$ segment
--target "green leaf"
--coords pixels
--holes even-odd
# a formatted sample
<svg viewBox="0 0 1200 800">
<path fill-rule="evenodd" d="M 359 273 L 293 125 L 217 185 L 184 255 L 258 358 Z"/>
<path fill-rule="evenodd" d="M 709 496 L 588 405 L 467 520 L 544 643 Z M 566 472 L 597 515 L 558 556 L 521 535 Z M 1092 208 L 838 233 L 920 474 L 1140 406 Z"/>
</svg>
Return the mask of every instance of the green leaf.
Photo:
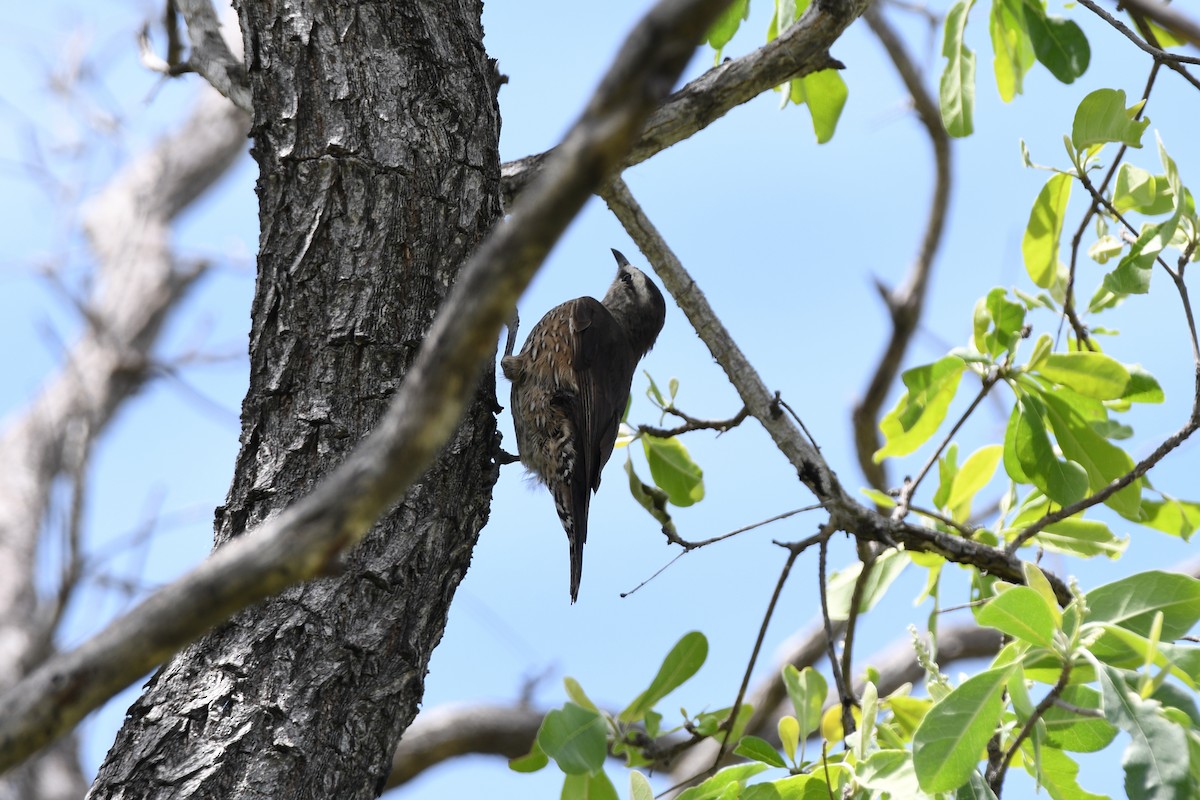
<svg viewBox="0 0 1200 800">
<path fill-rule="evenodd" d="M 554 759 L 564 773 L 578 775 L 595 772 L 601 770 L 607 754 L 606 727 L 601 715 L 568 701 L 561 709 L 554 709 L 547 714 L 537 734 L 537 744 L 545 754 Z"/>
<path fill-rule="evenodd" d="M 798 747 L 801 740 L 800 727 L 797 718 L 791 715 L 782 716 L 777 725 L 777 729 L 784 752 L 790 761 L 795 762 Z"/>
<path fill-rule="evenodd" d="M 1062 83 L 1069 84 L 1084 74 L 1090 62 L 1090 48 L 1086 37 L 1079 26 L 1072 21 L 1047 15 L 1037 0 L 1024 0 L 1025 23 L 1037 59 Z"/>
<path fill-rule="evenodd" d="M 904 456 L 914 451 L 938 429 L 956 392 L 966 363 L 956 356 L 947 356 L 933 363 L 905 371 L 901 377 L 907 389 L 895 406 L 879 424 L 885 439 L 885 445 L 873 455 L 876 463 L 889 456 Z"/>
<path fill-rule="evenodd" d="M 741 800 L 827 800 L 831 797 L 838 797 L 840 793 L 835 786 L 832 790 L 823 779 L 823 767 L 818 767 L 819 774 L 800 774 L 775 781 L 755 784 L 746 788 L 740 796 Z M 829 763 L 830 773 L 837 775 L 836 764 Z"/>
<path fill-rule="evenodd" d="M 1027 309 L 1021 304 L 1007 299 L 1007 292 L 1004 288 L 996 287 L 989 291 L 988 295 L 975 305 L 973 324 L 974 328 L 973 339 L 975 348 L 981 353 L 996 357 L 1006 352 L 1015 350 L 1021 338 Z"/>
<path fill-rule="evenodd" d="M 1075 462 L 1060 460 L 1054 452 L 1047 433 L 1046 410 L 1041 400 L 1031 394 L 1023 394 L 1018 396 L 1013 412 L 1015 421 L 1010 424 L 1006 437 L 1006 470 L 1009 466 L 1008 451 L 1010 445 L 1021 470 L 1022 476 L 1010 474 L 1015 480 L 1029 480 L 1055 502 L 1065 506 L 1082 499 L 1087 492 L 1088 478 L 1084 468 Z"/>
<path fill-rule="evenodd" d="M 1108 800 L 1107 797 L 1089 792 L 1080 787 L 1077 778 L 1080 769 L 1077 763 L 1060 750 L 1052 747 L 1044 747 L 1039 750 L 1036 766 L 1032 758 L 1024 759 L 1025 766 L 1031 775 L 1035 775 L 1053 800 Z M 1031 752 L 1027 741 L 1022 749 L 1026 754 Z"/>
<path fill-rule="evenodd" d="M 1181 726 L 1170 721 L 1161 714 L 1161 705 L 1155 701 L 1145 700 L 1128 688 L 1121 672 L 1113 667 L 1096 663 L 1096 669 L 1103 696 L 1103 708 L 1106 719 L 1128 733 L 1132 739 L 1121 761 L 1125 771 L 1125 789 L 1129 797 L 1186 798 L 1193 796 L 1189 770 L 1189 756 L 1186 732 Z"/>
<path fill-rule="evenodd" d="M 586 694 L 577 680 L 569 676 L 564 678 L 564 685 L 568 698 L 581 707 L 597 713 L 599 709 L 595 704 Z"/>
<path fill-rule="evenodd" d="M 848 89 L 844 80 L 836 69 L 826 69 L 792 80 L 789 96 L 793 102 L 807 104 L 812 120 L 813 128 L 818 144 L 824 144 L 832 139 L 842 112 L 848 97 Z"/>
<path fill-rule="evenodd" d="M 1143 500 L 1142 509 L 1144 516 L 1142 524 L 1172 535 L 1178 536 L 1187 541 L 1195 530 L 1200 526 L 1200 504 L 1164 496 L 1162 501 Z"/>
<path fill-rule="evenodd" d="M 955 478 L 945 508 L 956 509 L 964 505 L 969 511 L 969 504 L 976 494 L 992 479 L 1001 458 L 1003 449 L 1001 445 L 987 445 L 974 452 L 963 464 Z"/>
<path fill-rule="evenodd" d="M 913 763 L 920 787 L 925 792 L 951 791 L 967 783 L 998 723 L 1003 709 L 1003 691 L 1012 666 L 1005 666 L 987 670 L 969 678 L 929 710 L 913 737 Z"/>
<path fill-rule="evenodd" d="M 1037 373 L 1054 383 L 1066 386 L 1087 397 L 1103 400 L 1117 399 L 1124 396 L 1131 380 L 1130 372 L 1121 364 L 1104 353 L 1089 351 L 1080 351 L 1065 353 L 1053 353 L 1046 356 L 1037 369 Z"/>
<path fill-rule="evenodd" d="M 630 780 L 630 794 L 631 800 L 654 800 L 654 792 L 647 778 L 640 772 L 636 770 L 631 770 L 629 774 Z"/>
<path fill-rule="evenodd" d="M 895 695 L 886 699 L 885 706 L 891 710 L 895 722 L 906 736 L 911 736 L 932 706 L 932 701 L 925 698 L 917 698 L 901 695 Z"/>
<path fill-rule="evenodd" d="M 1115 560 L 1125 552 L 1129 543 L 1129 537 L 1122 538 L 1115 535 L 1107 524 L 1096 520 L 1069 518 L 1049 525 L 1035 536 L 1031 543 L 1044 548 L 1049 551 L 1086 558 L 1102 556 Z"/>
<path fill-rule="evenodd" d="M 619 716 L 621 722 L 629 723 L 637 721 L 658 702 L 696 673 L 706 660 L 708 649 L 707 640 L 702 633 L 693 631 L 685 634 L 666 656 L 658 672 L 647 689 L 640 694 Z"/>
<path fill-rule="evenodd" d="M 734 754 L 775 767 L 787 767 L 786 763 L 775 748 L 765 740 L 756 736 L 744 736 L 734 750 Z"/>
<path fill-rule="evenodd" d="M 959 470 L 957 459 L 958 455 L 958 443 L 951 443 L 945 450 L 944 454 L 938 460 L 938 470 L 939 480 L 937 488 L 933 496 L 933 503 L 935 508 L 945 508 Z"/>
<path fill-rule="evenodd" d="M 939 96 L 942 119 L 947 132 L 954 137 L 964 137 L 973 133 L 973 118 L 975 86 L 975 54 L 962 43 L 969 12 L 975 0 L 958 0 L 947 13 L 944 31 L 943 54 L 948 60 L 941 78 Z"/>
<path fill-rule="evenodd" d="M 1200 618 L 1200 581 L 1187 575 L 1157 571 L 1150 571 L 1136 574 L 1096 588 L 1086 594 L 1086 622 L 1110 622 L 1147 637 L 1155 614 L 1162 611 L 1163 617 L 1161 637 L 1165 641 L 1172 641 L 1186 635 Z"/>
<path fill-rule="evenodd" d="M 1040 192 L 1031 211 L 1022 242 L 1022 252 L 1027 272 L 1035 285 L 1044 288 L 1051 288 L 1056 282 L 1059 249 L 1064 216 L 1071 189 L 1070 175 L 1056 174 L 1049 179 Z"/>
<path fill-rule="evenodd" d="M 665 439 L 644 434 L 642 438 L 644 449 L 653 479 L 660 489 L 665 491 L 672 504 L 682 507 L 690 506 L 704 498 L 703 473 L 701 469 L 691 458 L 686 448 L 677 436 Z"/>
<path fill-rule="evenodd" d="M 715 50 L 714 63 L 720 63 L 723 49 L 733 37 L 743 20 L 747 19 L 749 14 L 749 0 L 735 0 L 721 13 L 706 34 L 706 39 L 709 45 Z"/>
<path fill-rule="evenodd" d="M 904 798 L 919 797 L 920 789 L 914 769 L 912 755 L 904 750 L 887 749 L 873 752 L 863 761 L 858 764 L 855 770 L 855 777 L 859 786 L 878 792 L 886 792 L 895 798 Z"/>
<path fill-rule="evenodd" d="M 1138 669 L 1152 664 L 1162 668 L 1194 689 L 1200 679 L 1200 650 L 1192 647 L 1179 646 L 1143 636 L 1112 623 L 1101 623 L 1088 626 L 1093 637 L 1089 649 L 1096 658 L 1110 665 L 1123 668 Z M 1102 632 L 1098 637 L 1094 636 L 1097 628 Z"/>
<path fill-rule="evenodd" d="M 1023 78 L 1035 59 L 1030 39 L 1025 29 L 1021 0 L 993 0 L 989 23 L 989 30 L 994 52 L 993 64 L 998 90 L 1003 101 L 1008 102 L 1023 91 Z"/>
<path fill-rule="evenodd" d="M 959 788 L 955 795 L 955 800 L 997 800 L 996 796 L 978 771 L 970 772 L 969 781 Z"/>
<path fill-rule="evenodd" d="M 1166 398 L 1161 387 L 1153 375 L 1146 371 L 1138 364 L 1126 366 L 1130 376 L 1130 383 L 1121 399 L 1131 402 L 1156 403 L 1163 403 Z"/>
<path fill-rule="evenodd" d="M 618 795 L 611 781 L 603 771 L 592 774 L 568 774 L 565 779 L 561 797 L 565 800 L 619 800 Z"/>
<path fill-rule="evenodd" d="M 1150 121 L 1133 119 L 1133 114 L 1141 108 L 1142 102 L 1127 110 L 1125 106 L 1126 96 L 1123 90 L 1099 89 L 1088 94 L 1081 102 L 1076 111 L 1072 131 L 1072 143 L 1080 151 L 1093 145 L 1113 142 L 1120 143 L 1136 148 L 1141 148 L 1141 138 Z"/>
<path fill-rule="evenodd" d="M 701 783 L 686 790 L 677 796 L 676 800 L 709 800 L 720 797 L 725 789 L 730 786 L 744 787 L 745 781 L 767 769 L 768 765 L 757 762 L 753 762 L 724 768 Z"/>
<path fill-rule="evenodd" d="M 828 686 L 822 675 L 809 666 L 800 671 L 790 664 L 783 667 L 782 674 L 786 688 L 793 705 L 799 725 L 801 742 L 819 728 L 822 709 L 828 694 Z"/>
<path fill-rule="evenodd" d="M 539 745 L 535 739 L 529 753 L 525 755 L 509 760 L 509 768 L 515 772 L 526 773 L 532 773 L 538 771 L 547 766 L 549 762 L 549 758 Z"/>
<path fill-rule="evenodd" d="M 870 611 L 882 598 L 890 586 L 910 562 L 908 554 L 894 549 L 890 549 L 881 554 L 874 562 L 863 589 L 858 610 L 860 614 Z M 827 587 L 827 595 L 829 615 L 832 620 L 848 620 L 855 585 L 862 570 L 862 562 L 857 562 L 830 577 Z"/>
<path fill-rule="evenodd" d="M 1047 418 L 1053 428 L 1057 442 L 1065 457 L 1082 466 L 1086 472 L 1090 489 L 1095 493 L 1116 479 L 1132 471 L 1135 465 L 1128 453 L 1099 434 L 1080 413 L 1078 406 L 1069 402 L 1067 392 L 1043 393 Z M 1135 480 L 1105 500 L 1105 504 L 1129 520 L 1140 521 L 1141 493 L 1142 480 Z"/>
<path fill-rule="evenodd" d="M 669 499 L 666 493 L 657 487 L 645 484 L 636 473 L 632 460 L 627 456 L 625 465 L 630 491 L 634 499 L 658 521 L 665 531 L 675 532 L 675 527 L 672 519 L 666 508 Z"/>
<path fill-rule="evenodd" d="M 1104 749 L 1116 737 L 1117 729 L 1105 719 L 1081 715 L 1058 705 L 1051 705 L 1042 715 L 1050 745 L 1063 750 L 1077 752 L 1094 752 Z M 1063 688 L 1061 699 L 1075 708 L 1098 711 L 1102 708 L 1101 696 L 1099 692 L 1087 685 L 1069 685 Z"/>
<path fill-rule="evenodd" d="M 1023 586 L 1015 586 L 991 599 L 977 614 L 977 621 L 982 625 L 993 628 L 1017 639 L 1051 649 L 1054 644 L 1053 636 L 1056 626 L 1056 621 L 1044 598 L 1033 589 Z"/>
<path fill-rule="evenodd" d="M 1147 171 L 1128 163 L 1122 163 L 1117 173 L 1112 202 L 1115 208 L 1122 213 L 1132 210 L 1150 216 L 1167 213 L 1174 208 L 1174 195 L 1165 176 L 1157 177 Z"/>
</svg>

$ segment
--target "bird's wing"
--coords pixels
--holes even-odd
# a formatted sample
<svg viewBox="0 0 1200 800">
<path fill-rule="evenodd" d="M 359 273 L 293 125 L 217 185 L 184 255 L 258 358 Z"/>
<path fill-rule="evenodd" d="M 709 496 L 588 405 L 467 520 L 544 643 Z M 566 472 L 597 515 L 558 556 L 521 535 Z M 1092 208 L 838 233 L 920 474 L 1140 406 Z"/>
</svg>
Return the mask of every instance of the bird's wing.
<svg viewBox="0 0 1200 800">
<path fill-rule="evenodd" d="M 580 451 L 586 454 L 582 471 L 586 488 L 595 491 L 599 486 L 601 469 L 611 456 L 621 417 L 625 409 L 636 359 L 620 326 L 605 307 L 594 299 L 585 297 L 575 301 L 571 321 L 574 337 L 574 371 L 578 393 L 577 409 L 574 420 L 580 441 Z"/>
</svg>

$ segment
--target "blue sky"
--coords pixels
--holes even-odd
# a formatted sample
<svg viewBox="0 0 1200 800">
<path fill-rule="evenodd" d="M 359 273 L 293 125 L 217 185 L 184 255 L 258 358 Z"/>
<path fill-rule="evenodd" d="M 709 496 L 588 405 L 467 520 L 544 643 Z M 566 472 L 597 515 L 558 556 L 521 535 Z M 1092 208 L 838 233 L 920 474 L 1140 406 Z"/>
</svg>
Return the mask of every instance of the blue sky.
<svg viewBox="0 0 1200 800">
<path fill-rule="evenodd" d="M 833 143 L 816 146 L 805 109 L 780 109 L 771 93 L 736 110 L 704 132 L 627 173 L 627 182 L 767 383 L 796 409 L 845 484 L 858 486 L 847 410 L 865 386 L 888 326 L 873 280 L 899 283 L 915 253 L 931 189 L 931 153 L 892 67 L 866 25 L 855 24 L 835 47 L 851 95 Z M 710 662 L 660 710 L 730 705 L 784 556 L 771 539 L 798 540 L 813 533 L 821 517 L 806 514 L 690 554 L 634 595 L 620 599 L 676 554 L 628 495 L 619 450 L 594 501 L 580 601 L 567 603 L 567 545 L 548 494 L 527 485 L 516 466 L 503 470 L 491 514 L 429 670 L 425 707 L 453 701 L 511 701 L 529 677 L 548 672 L 534 696 L 547 706 L 563 701 L 560 677 L 571 674 L 600 702 L 622 707 L 649 681 L 667 648 L 690 629 L 710 638 Z M 83 243 L 68 234 L 75 198 L 88 196 L 121 161 L 175 121 L 194 93 L 193 78 L 162 85 L 138 66 L 134 36 L 142 21 L 160 13 L 150 2 L 103 7 L 55 0 L 34 6 L 0 36 L 0 195 L 6 252 L 0 264 L 0 331 L 7 346 L 0 412 L 7 415 L 27 402 L 79 328 L 79 320 L 36 269 L 50 260 L 86 267 Z M 179 252 L 218 263 L 168 329 L 159 353 L 166 359 L 199 349 L 233 357 L 183 370 L 184 382 L 156 383 L 127 406 L 100 445 L 91 478 L 88 524 L 94 554 L 106 553 L 152 518 L 159 521 L 149 549 L 114 556 L 111 566 L 145 586 L 163 583 L 202 559 L 211 545 L 211 509 L 225 498 L 236 450 L 257 232 L 253 164 L 248 155 L 220 186 L 189 211 L 175 234 Z M 1007 106 L 999 102 L 991 77 L 984 5 L 974 11 L 967 42 L 979 51 L 976 135 L 955 145 L 956 182 L 944 246 L 937 260 L 924 324 L 908 357 L 909 366 L 930 361 L 968 340 L 973 303 L 995 285 L 1028 288 L 1019 247 L 1029 208 L 1047 174 L 1023 168 L 1017 143 L 1024 138 L 1036 162 L 1066 166 L 1061 143 L 1079 99 L 1101 86 L 1140 94 L 1150 61 L 1080 8 L 1064 12 L 1086 28 L 1094 51 L 1089 72 L 1067 87 L 1036 66 L 1026 80 L 1026 95 Z M 485 8 L 486 46 L 510 80 L 500 92 L 504 160 L 550 148 L 572 121 L 645 3 L 567 4 L 528 0 Z M 812 502 L 762 431 L 751 422 L 724 436 L 693 434 L 685 442 L 704 471 L 708 497 L 675 517 L 685 538 L 709 537 Z M 1139 458 L 1184 421 L 1191 395 L 1191 359 L 1177 299 L 1160 273 L 1151 292 L 1096 322 L 1123 332 L 1104 346 L 1121 361 L 1143 363 L 1166 388 L 1168 403 L 1137 411 L 1130 451 Z M 617 221 L 594 199 L 569 230 L 520 304 L 526 330 L 551 306 L 572 296 L 603 293 L 613 274 L 610 246 L 644 264 Z M 680 312 L 671 307 L 663 334 L 643 365 L 660 383 L 679 378 L 679 406 L 697 417 L 731 417 L 741 404 Z M 407 788 L 410 797 L 438 797 L 484 790 L 492 797 L 557 796 L 559 779 L 553 772 L 516 776 L 495 759 L 466 759 L 432 770 Z M 1044 564 L 1091 587 L 1136 570 L 1177 564 L 1193 549 L 1167 536 L 1120 522 L 1115 530 L 1133 541 L 1119 562 L 1087 563 L 1050 556 Z M 1196 93 L 1165 71 L 1147 112 L 1188 183 L 1200 181 L 1200 144 L 1194 137 Z M 799 560 L 771 628 L 756 677 L 770 674 L 773 649 L 817 619 L 816 554 Z M 923 577 L 902 577 L 882 606 L 863 620 L 857 664 L 925 620 L 929 607 L 911 607 Z M 64 644 L 76 643 L 129 603 L 96 587 L 74 606 Z M 94 770 L 134 694 L 131 689 L 85 723 L 85 759 Z M 1155 484 L 1196 500 L 1197 445 L 1189 442 L 1165 462 Z M 941 42 L 922 20 L 892 9 L 921 65 L 936 76 Z M 73 62 L 63 52 L 85 52 L 90 76 L 74 100 L 52 97 L 48 75 Z M 964 451 L 1001 437 L 1007 409 L 986 406 L 960 438 Z M 1110 751 L 1089 763 L 1082 783 L 1092 791 L 1120 793 L 1119 759 Z M 754 0 L 751 17 L 726 52 L 736 57 L 763 42 L 771 4 Z M 51 194 L 32 168 L 40 151 L 68 188 Z M 633 420 L 657 423 L 640 375 L 634 382 Z M 963 574 L 953 570 L 943 584 L 945 605 L 967 599 Z M 80 117 L 117 129 L 120 135 L 95 143 Z M 1085 296 L 1103 273 L 1084 261 L 1080 279 Z M 713 63 L 711 51 L 699 51 L 688 72 L 694 77 Z M 919 468 L 925 449 L 892 471 L 894 479 Z M 1158 158 L 1150 145 L 1133 160 L 1155 170 Z M 834 564 L 848 564 L 852 549 L 843 541 L 834 548 Z M 1047 317 L 1035 319 L 1035 336 L 1057 326 Z M 1083 208 L 1076 190 L 1070 226 Z M 68 155 L 88 140 L 87 158 Z M 512 448 L 507 415 L 500 423 Z"/>
</svg>

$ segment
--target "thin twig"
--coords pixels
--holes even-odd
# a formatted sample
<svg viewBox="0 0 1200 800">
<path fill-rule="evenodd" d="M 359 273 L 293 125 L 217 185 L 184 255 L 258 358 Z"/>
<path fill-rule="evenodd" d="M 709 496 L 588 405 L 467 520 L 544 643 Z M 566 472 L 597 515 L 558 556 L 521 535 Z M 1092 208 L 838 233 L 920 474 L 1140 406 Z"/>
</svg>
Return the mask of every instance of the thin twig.
<svg viewBox="0 0 1200 800">
<path fill-rule="evenodd" d="M 903 285 L 891 290 L 880 285 L 880 292 L 890 315 L 892 330 L 887 344 L 877 363 L 862 398 L 852 410 L 852 422 L 859 465 L 869 485 L 881 491 L 886 491 L 888 481 L 884 465 L 874 460 L 873 455 L 880 447 L 878 421 L 883 404 L 896 379 L 922 315 L 933 264 L 942 242 L 953 183 L 951 142 L 943 124 L 937 102 L 927 89 L 920 71 L 912 59 L 899 36 L 884 17 L 876 3 L 864 15 L 865 20 L 883 45 L 911 96 L 916 116 L 928 135 L 934 156 L 933 190 L 924 231 L 918 251 Z"/>
<path fill-rule="evenodd" d="M 797 514 L 825 507 L 823 503 L 819 503 L 782 513 L 772 517 L 705 540 L 691 542 L 681 539 L 678 535 L 664 529 L 668 539 L 673 543 L 680 545 L 684 549 L 668 562 L 628 592 L 622 592 L 619 596 L 623 598 L 630 596 L 651 582 L 685 555 L 693 550 L 722 541 L 737 535 L 771 523 L 786 519 Z M 789 549 L 793 549 L 793 545 L 781 545 Z"/>
<path fill-rule="evenodd" d="M 1157 61 L 1163 63 L 1179 74 L 1196 88 L 1200 89 L 1200 81 L 1187 70 L 1184 64 L 1200 64 L 1200 60 L 1193 57 L 1175 55 L 1155 47 L 1145 42 L 1133 31 L 1102 8 L 1092 0 L 1079 0 L 1080 4 L 1089 9 Z M 1146 4 L 1138 3 L 1139 7 Z"/>
<path fill-rule="evenodd" d="M 867 582 L 877 559 L 873 544 L 868 542 L 859 542 L 858 546 L 861 568 L 853 589 L 843 639 L 840 669 L 844 686 L 852 687 L 852 655 L 854 646 L 856 629 L 859 612 Z M 846 730 L 851 730 L 854 724 L 849 706 L 842 704 L 842 722 Z M 836 664 L 832 666 L 835 671 L 840 668 Z"/>
<path fill-rule="evenodd" d="M 727 751 L 735 729 L 737 720 L 749 683 L 754 668 L 761 650 L 769 624 L 773 616 L 775 609 L 792 567 L 799 555 L 797 551 L 790 551 L 781 572 L 764 616 L 734 704 L 727 725 L 726 734 L 721 743 L 713 768 L 718 767 Z"/>
<path fill-rule="evenodd" d="M 725 420 L 705 420 L 692 417 L 672 406 L 666 406 L 663 411 L 683 419 L 685 423 L 675 428 L 662 428 L 646 425 L 639 425 L 638 432 L 661 438 L 669 438 L 693 431 L 700 430 L 716 430 L 720 433 L 724 433 L 741 424 L 749 415 L 749 410 L 745 407 L 733 417 Z"/>
<path fill-rule="evenodd" d="M 1065 659 L 1058 681 L 1036 707 L 1024 724 L 1016 737 L 1004 753 L 998 768 L 994 770 L 989 768 L 987 778 L 988 784 L 998 799 L 1000 797 L 1006 772 L 1015 754 L 1024 740 L 1029 736 L 1038 721 L 1052 705 L 1068 684 L 1068 680 L 1071 672 L 1071 664 L 1070 659 Z"/>
<path fill-rule="evenodd" d="M 828 540 L 834 531 L 829 525 L 822 529 L 822 536 L 819 543 L 818 577 L 822 618 L 826 635 L 826 644 L 832 672 L 843 713 L 843 737 L 853 732 L 854 728 L 852 715 L 847 728 L 846 719 L 848 710 L 853 704 L 853 699 L 838 664 L 832 621 L 829 612 L 827 589 Z"/>
<path fill-rule="evenodd" d="M 916 513 L 938 521 L 954 529 L 967 538 L 973 537 L 978 531 L 978 527 L 963 524 L 945 515 L 933 510 L 915 506 L 910 503 L 909 509 Z"/>
</svg>

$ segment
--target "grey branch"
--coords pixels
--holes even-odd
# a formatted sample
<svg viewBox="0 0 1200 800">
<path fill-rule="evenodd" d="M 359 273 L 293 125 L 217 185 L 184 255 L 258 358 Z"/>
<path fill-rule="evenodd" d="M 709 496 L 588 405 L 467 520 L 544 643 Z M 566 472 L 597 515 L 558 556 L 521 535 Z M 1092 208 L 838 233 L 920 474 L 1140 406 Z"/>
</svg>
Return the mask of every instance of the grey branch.
<svg viewBox="0 0 1200 800">
<path fill-rule="evenodd" d="M 68 730 L 86 714 L 213 625 L 255 601 L 330 569 L 340 552 L 360 540 L 378 516 L 392 506 L 425 469 L 455 427 L 503 323 L 551 247 L 588 198 L 625 158 L 648 116 L 674 84 L 701 37 L 728 0 L 660 0 L 634 28 L 581 117 L 556 149 L 550 166 L 513 206 L 508 223 L 498 226 L 466 264 L 404 382 L 377 429 L 308 496 L 255 529 L 223 545 L 192 572 L 161 589 L 72 652 L 53 657 L 0 698 L 6 713 L 0 724 L 0 771 L 6 770 Z"/>
<path fill-rule="evenodd" d="M 252 113 L 252 98 L 245 66 L 242 60 L 240 41 L 233 52 L 222 34 L 221 21 L 214 10 L 211 0 L 173 0 L 186 21 L 191 50 L 188 59 L 188 66 L 207 80 L 214 88 L 247 114 Z"/>
<path fill-rule="evenodd" d="M 931 96 L 899 36 L 883 16 L 877 5 L 872 5 L 863 17 L 886 49 L 912 98 L 917 117 L 928 134 L 933 150 L 935 165 L 933 194 L 920 247 L 904 285 L 892 290 L 880 289 L 892 322 L 892 332 L 863 397 L 853 409 L 852 417 L 858 460 L 869 484 L 880 491 L 888 491 L 887 478 L 882 465 L 874 462 L 873 455 L 880 447 L 878 422 L 882 405 L 895 381 L 922 314 L 933 262 L 941 243 L 952 184 L 952 167 L 950 139 L 944 128 L 936 100 Z"/>
<path fill-rule="evenodd" d="M 494 755 L 511 758 L 528 753 L 545 712 L 519 705 L 499 706 L 491 704 L 469 705 L 458 704 L 433 708 L 421 713 L 410 726 L 396 752 L 387 785 L 390 789 L 408 782 L 421 773 L 455 757 L 468 754 Z M 781 677 L 782 666 L 789 663 L 799 669 L 813 665 L 825 655 L 825 631 L 819 624 L 800 634 L 784 645 L 776 667 L 745 698 L 756 709 L 745 731 L 777 743 L 777 723 L 781 716 L 794 713 Z M 970 624 L 940 627 L 938 638 L 939 664 L 945 667 L 959 660 L 992 656 L 998 649 L 1001 637 L 996 632 Z M 886 696 L 906 683 L 917 683 L 925 676 L 906 637 L 865 661 L 880 672 L 879 696 Z M 671 767 L 671 775 L 681 779 L 704 769 L 714 758 L 717 747 L 709 740 L 687 751 Z"/>
<path fill-rule="evenodd" d="M 1169 5 L 1158 0 L 1123 0 L 1120 4 L 1149 18 L 1162 27 L 1185 39 L 1195 47 L 1200 47 L 1200 22 L 1184 14 L 1175 6 Z"/>
<path fill-rule="evenodd" d="M 753 417 L 765 428 L 779 450 L 793 465 L 801 482 L 824 503 L 836 528 L 851 533 L 859 539 L 892 546 L 902 544 L 906 549 L 936 553 L 954 562 L 971 564 L 984 571 L 1013 582 L 1023 582 L 1021 562 L 1011 554 L 977 542 L 887 517 L 863 506 L 847 494 L 825 460 L 787 415 L 781 413 L 775 398 L 708 303 L 706 298 L 634 199 L 625 183 L 617 178 L 600 193 L 656 271 L 665 286 L 736 389 Z M 1072 597 L 1062 580 L 1048 574 L 1059 600 L 1065 605 Z"/>
<path fill-rule="evenodd" d="M 650 116 L 638 141 L 623 163 L 625 168 L 635 165 L 704 129 L 734 108 L 791 79 L 829 68 L 841 68 L 841 64 L 830 56 L 829 49 L 851 23 L 858 18 L 869 4 L 866 0 L 834 0 L 830 2 L 812 3 L 802 17 L 775 39 L 749 54 L 714 67 L 673 94 Z M 521 192 L 550 156 L 550 152 L 530 156 L 502 165 L 503 194 L 506 207 Z"/>
<path fill-rule="evenodd" d="M 39 610 L 35 582 L 34 556 L 55 481 L 69 469 L 84 469 L 72 452 L 88 452 L 88 442 L 98 437 L 123 403 L 137 393 L 152 376 L 150 355 L 166 317 L 179 303 L 204 266 L 179 270 L 170 249 L 170 225 L 179 213 L 224 174 L 245 149 L 249 118 L 211 90 L 205 90 L 182 125 L 124 168 L 86 207 L 82 223 L 95 261 L 90 295 L 77 301 L 88 326 L 66 352 L 62 371 L 48 380 L 26 409 L 14 418 L 0 436 L 0 545 L 0 688 L 7 689 L 50 655 L 53 627 L 61 611 L 58 598 Z M 25 779 L 19 774 L 6 777 L 5 787 Z"/>
</svg>

